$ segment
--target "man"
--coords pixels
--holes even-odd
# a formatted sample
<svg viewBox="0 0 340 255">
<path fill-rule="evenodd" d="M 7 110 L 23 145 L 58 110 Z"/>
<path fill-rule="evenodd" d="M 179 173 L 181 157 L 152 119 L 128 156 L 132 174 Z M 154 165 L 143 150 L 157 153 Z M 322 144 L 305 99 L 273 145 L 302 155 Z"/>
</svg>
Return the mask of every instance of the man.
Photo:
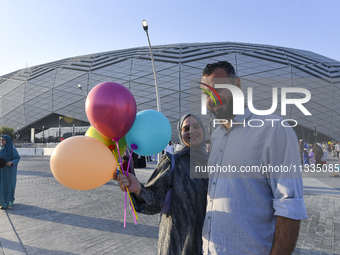
<svg viewBox="0 0 340 255">
<path fill-rule="evenodd" d="M 303 188 L 300 170 L 299 150 L 296 145 L 297 139 L 296 135 L 292 128 L 281 126 L 282 118 L 273 115 L 259 116 L 252 114 L 246 106 L 243 114 L 235 116 L 233 112 L 233 98 L 230 90 L 223 88 L 217 88 L 222 104 L 216 99 L 216 103 L 207 95 L 207 106 L 217 119 L 223 120 L 213 133 L 211 139 L 211 149 L 208 166 L 229 166 L 237 172 L 226 172 L 216 171 L 210 174 L 206 216 L 203 231 L 203 250 L 205 254 L 292 254 L 298 237 L 300 220 L 307 217 L 303 196 Z M 203 72 L 201 86 L 208 90 L 207 84 L 213 87 L 217 84 L 232 84 L 240 88 L 241 82 L 231 64 L 225 61 L 207 65 Z M 255 119 L 259 120 L 272 119 L 280 119 L 280 121 L 271 122 L 260 127 L 252 127 L 246 123 Z M 271 172 L 270 167 L 282 167 L 287 170 L 290 165 L 296 172 L 283 173 L 283 171 Z M 256 168 L 263 171 L 250 173 L 240 172 L 245 168 L 249 169 Z M 247 149 L 243 149 L 246 143 Z"/>
<path fill-rule="evenodd" d="M 174 149 L 171 143 L 172 143 L 171 140 L 167 146 L 164 151 L 165 153 L 168 152 L 171 154 L 173 154 L 174 150 Z"/>
<path fill-rule="evenodd" d="M 299 148 L 301 163 L 302 166 L 303 164 L 303 154 L 305 146 L 304 147 L 303 139 L 300 139 L 299 142 Z"/>
<path fill-rule="evenodd" d="M 175 144 L 174 152 L 180 151 L 182 148 L 182 146 L 178 141 L 177 144 Z"/>
<path fill-rule="evenodd" d="M 335 146 L 336 154 L 337 152 L 337 156 L 339 159 L 340 147 L 340 142 L 337 142 Z"/>
<path fill-rule="evenodd" d="M 332 156 L 335 157 L 336 157 L 336 152 L 335 148 L 336 142 L 334 141 L 332 141 L 331 146 L 332 152 Z"/>
</svg>

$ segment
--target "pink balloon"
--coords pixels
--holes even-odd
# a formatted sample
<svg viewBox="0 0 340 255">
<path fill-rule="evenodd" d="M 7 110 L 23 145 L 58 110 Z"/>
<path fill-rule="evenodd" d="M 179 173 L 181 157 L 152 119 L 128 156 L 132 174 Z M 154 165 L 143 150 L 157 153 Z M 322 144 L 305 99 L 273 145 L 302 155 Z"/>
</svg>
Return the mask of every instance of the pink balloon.
<svg viewBox="0 0 340 255">
<path fill-rule="evenodd" d="M 131 92 L 121 84 L 113 82 L 105 82 L 97 85 L 90 91 L 87 97 L 85 109 L 87 117 L 93 127 L 103 135 L 111 139 L 119 139 L 125 136 L 132 126 L 135 120 L 137 108 L 135 100 Z"/>
</svg>

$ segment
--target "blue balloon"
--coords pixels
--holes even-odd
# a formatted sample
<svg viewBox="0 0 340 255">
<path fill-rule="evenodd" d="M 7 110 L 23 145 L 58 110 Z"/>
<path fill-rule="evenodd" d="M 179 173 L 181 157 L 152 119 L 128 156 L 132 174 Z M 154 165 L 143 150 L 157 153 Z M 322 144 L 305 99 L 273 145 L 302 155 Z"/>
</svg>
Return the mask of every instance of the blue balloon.
<svg viewBox="0 0 340 255">
<path fill-rule="evenodd" d="M 137 113 L 135 121 L 133 125 L 125 137 L 127 143 L 131 149 L 131 144 L 137 145 L 137 149 L 134 150 L 135 153 L 144 156 L 149 156 L 154 155 L 162 151 L 167 145 L 171 139 L 172 130 L 171 125 L 169 121 L 164 114 L 154 110 L 145 110 Z"/>
</svg>

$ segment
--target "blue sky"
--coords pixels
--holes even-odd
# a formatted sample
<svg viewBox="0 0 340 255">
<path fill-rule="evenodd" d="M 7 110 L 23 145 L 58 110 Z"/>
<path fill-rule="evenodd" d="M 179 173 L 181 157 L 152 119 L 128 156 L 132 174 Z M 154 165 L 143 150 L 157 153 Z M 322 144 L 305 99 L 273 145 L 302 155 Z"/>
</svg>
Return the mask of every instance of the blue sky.
<svg viewBox="0 0 340 255">
<path fill-rule="evenodd" d="M 56 1 L 36 0 L 0 0 L 0 76 L 23 68 L 38 65 L 70 57 L 134 47 L 147 46 L 147 39 L 142 26 L 142 20 L 146 19 L 149 24 L 149 33 L 152 46 L 177 43 L 214 42 L 239 42 L 265 44 L 308 50 L 331 58 L 340 61 L 340 14 L 340 1 L 336 0 L 317 1 L 313 0 L 288 0 L 284 1 L 272 0 L 261 0 L 187 1 L 183 0 L 163 1 L 151 0 L 147 1 L 83 0 L 60 0 Z"/>
</svg>

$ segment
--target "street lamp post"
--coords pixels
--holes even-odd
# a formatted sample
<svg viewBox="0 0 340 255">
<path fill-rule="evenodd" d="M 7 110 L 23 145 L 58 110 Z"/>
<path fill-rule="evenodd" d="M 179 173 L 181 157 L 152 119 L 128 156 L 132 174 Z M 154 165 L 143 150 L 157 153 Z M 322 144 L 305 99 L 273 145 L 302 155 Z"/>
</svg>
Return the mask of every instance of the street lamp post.
<svg viewBox="0 0 340 255">
<path fill-rule="evenodd" d="M 149 48 L 151 57 L 152 64 L 154 76 L 156 92 L 157 111 L 161 112 L 161 108 L 160 97 L 159 97 L 157 81 L 156 73 L 153 56 L 152 52 L 151 45 L 148 33 L 148 24 L 145 19 L 144 19 L 142 23 L 143 28 L 146 33 L 148 41 Z M 160 159 L 162 154 L 161 155 L 161 151 L 159 154 L 158 152 L 158 163 Z"/>
<path fill-rule="evenodd" d="M 153 69 L 155 83 L 156 93 L 157 107 L 157 111 L 161 112 L 161 105 L 158 90 L 157 80 L 156 76 L 156 72 L 154 62 L 151 46 L 151 45 L 148 33 L 148 25 L 146 21 L 147 20 L 143 20 L 142 24 L 143 28 L 146 33 L 148 41 L 149 47 L 151 58 Z"/>
<path fill-rule="evenodd" d="M 86 98 L 86 97 L 83 92 L 81 85 L 82 84 L 78 84 L 78 87 L 81 91 L 84 98 L 85 100 Z"/>
<path fill-rule="evenodd" d="M 61 138 L 61 119 L 64 117 L 60 116 L 59 117 L 59 142 Z"/>
<path fill-rule="evenodd" d="M 44 131 L 44 126 L 42 126 L 42 142 L 44 143 L 45 142 Z"/>
<path fill-rule="evenodd" d="M 20 135 L 18 133 L 19 128 L 17 126 L 17 129 L 16 138 L 18 144 L 18 139 Z"/>
<path fill-rule="evenodd" d="M 315 139 L 315 143 L 317 143 L 317 138 L 318 132 L 316 130 L 316 123 L 315 126 L 314 133 Z"/>
</svg>

